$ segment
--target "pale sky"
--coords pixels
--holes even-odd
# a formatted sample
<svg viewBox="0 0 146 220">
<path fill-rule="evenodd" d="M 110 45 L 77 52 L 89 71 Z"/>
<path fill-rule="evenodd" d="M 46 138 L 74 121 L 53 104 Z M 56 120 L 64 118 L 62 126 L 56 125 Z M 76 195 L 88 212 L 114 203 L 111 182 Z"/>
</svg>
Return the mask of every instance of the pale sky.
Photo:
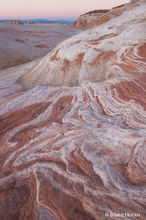
<svg viewBox="0 0 146 220">
<path fill-rule="evenodd" d="M 78 16 L 91 10 L 100 9 L 106 9 L 126 3 L 130 1 L 131 0 L 0 0 L 0 19 L 21 18 L 19 19 L 26 18 L 47 18 L 45 19 L 54 18 L 73 18 L 78 17 Z"/>
</svg>

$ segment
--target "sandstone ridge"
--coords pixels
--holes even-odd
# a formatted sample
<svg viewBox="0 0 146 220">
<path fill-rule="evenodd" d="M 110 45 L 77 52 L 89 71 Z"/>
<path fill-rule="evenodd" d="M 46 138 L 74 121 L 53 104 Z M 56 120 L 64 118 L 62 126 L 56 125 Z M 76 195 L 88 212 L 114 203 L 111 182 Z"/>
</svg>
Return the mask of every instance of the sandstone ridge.
<svg viewBox="0 0 146 220">
<path fill-rule="evenodd" d="M 86 28 L 86 29 L 95 27 L 109 21 L 110 20 L 116 17 L 121 15 L 122 14 L 126 11 L 138 6 L 139 2 L 139 0 L 131 0 L 129 3 L 120 5 L 121 6 L 113 7 L 112 9 L 98 10 L 94 10 L 84 14 L 80 16 L 77 20 L 73 22 L 73 26 Z M 146 0 L 142 1 L 145 2 L 145 1 Z"/>
</svg>

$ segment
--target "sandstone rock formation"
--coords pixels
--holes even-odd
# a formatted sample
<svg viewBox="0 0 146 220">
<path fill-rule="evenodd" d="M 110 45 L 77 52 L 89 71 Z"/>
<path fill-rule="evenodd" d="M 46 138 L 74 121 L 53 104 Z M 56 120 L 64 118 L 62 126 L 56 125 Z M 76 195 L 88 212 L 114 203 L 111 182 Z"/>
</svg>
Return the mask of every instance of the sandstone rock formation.
<svg viewBox="0 0 146 220">
<path fill-rule="evenodd" d="M 94 10 L 84 14 L 80 16 L 77 20 L 73 22 L 73 26 L 87 28 L 87 29 L 90 28 L 96 27 L 96 26 L 104 23 L 107 22 L 112 19 L 118 16 L 119 16 L 126 11 L 138 6 L 139 2 L 139 0 L 131 0 L 129 3 L 118 6 L 113 8 L 109 10 Z M 142 1 L 144 2 L 146 0 Z"/>
<path fill-rule="evenodd" d="M 146 95 L 145 91 L 146 71 L 146 5 L 144 1 L 140 0 L 137 6 L 104 24 L 92 29 L 83 32 L 63 42 L 44 57 L 27 64 L 0 72 L 0 184 L 0 219 L 7 220 L 24 220 L 110 220 L 112 215 L 112 219 L 117 220 L 116 213 L 122 216 L 117 219 L 139 219 L 144 220 L 146 216 L 146 135 Z"/>
</svg>

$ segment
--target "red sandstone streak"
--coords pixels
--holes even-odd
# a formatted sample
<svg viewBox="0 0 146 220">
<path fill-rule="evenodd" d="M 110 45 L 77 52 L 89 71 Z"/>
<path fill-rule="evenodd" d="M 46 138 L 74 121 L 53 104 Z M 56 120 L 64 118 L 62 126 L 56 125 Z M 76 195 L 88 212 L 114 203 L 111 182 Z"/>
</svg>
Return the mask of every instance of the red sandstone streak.
<svg viewBox="0 0 146 220">
<path fill-rule="evenodd" d="M 24 108 L 11 113 L 7 113 L 6 115 L 1 115 L 0 118 L 1 123 L 0 124 L 0 135 L 1 135 L 9 130 L 13 129 L 13 128 L 25 123 L 36 118 L 40 114 L 45 111 L 45 109 L 52 103 L 35 103 L 29 106 L 24 107 Z"/>
<path fill-rule="evenodd" d="M 133 100 L 137 103 L 138 103 L 143 106 L 144 109 L 146 109 L 146 94 L 142 89 L 142 88 L 138 86 L 135 82 L 130 81 L 128 82 L 129 81 L 126 81 L 119 83 L 111 86 L 112 89 L 116 89 L 120 98 L 127 101 L 132 100 Z M 146 76 L 144 79 L 146 80 Z"/>
</svg>

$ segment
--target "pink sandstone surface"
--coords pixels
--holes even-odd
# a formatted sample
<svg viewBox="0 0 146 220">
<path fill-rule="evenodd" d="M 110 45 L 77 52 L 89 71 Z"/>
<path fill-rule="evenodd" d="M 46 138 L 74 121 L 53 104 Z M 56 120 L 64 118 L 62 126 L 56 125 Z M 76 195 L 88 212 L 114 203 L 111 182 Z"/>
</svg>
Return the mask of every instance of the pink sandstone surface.
<svg viewBox="0 0 146 220">
<path fill-rule="evenodd" d="M 0 219 L 5 220 L 87 220 L 135 219 L 146 220 L 146 214 L 146 96 L 146 3 L 142 0 L 138 0 L 137 6 L 126 11 L 121 15 L 107 22 L 92 29 L 87 30 L 64 41 L 42 58 L 20 66 L 11 68 L 0 72 Z M 121 217 L 109 216 L 113 213 L 121 214 Z"/>
</svg>

